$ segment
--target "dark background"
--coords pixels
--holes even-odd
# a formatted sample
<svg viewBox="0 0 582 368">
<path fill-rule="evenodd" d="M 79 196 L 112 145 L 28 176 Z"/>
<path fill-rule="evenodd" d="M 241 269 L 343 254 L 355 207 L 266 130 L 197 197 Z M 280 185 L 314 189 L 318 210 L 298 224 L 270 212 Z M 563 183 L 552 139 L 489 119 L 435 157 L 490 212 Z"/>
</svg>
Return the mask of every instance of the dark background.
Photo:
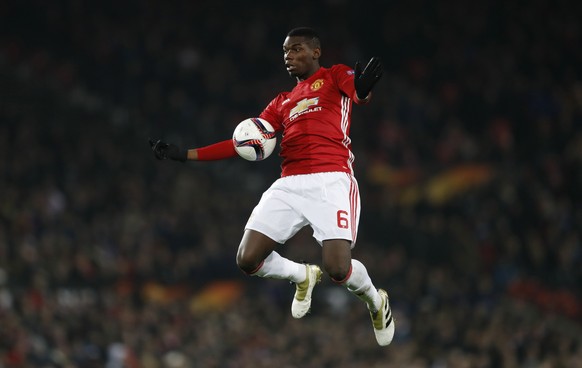
<svg viewBox="0 0 582 368">
<path fill-rule="evenodd" d="M 333 0 L 308 2 L 148 1 L 1 1 L 0 5 L 0 367 L 458 367 L 582 367 L 581 325 L 582 127 L 582 11 L 580 1 L 361 1 Z M 238 121 L 258 114 L 276 94 L 295 85 L 284 69 L 281 45 L 289 28 L 311 25 L 322 34 L 324 67 L 382 56 L 386 69 L 369 107 L 354 106 L 352 136 L 363 209 L 355 256 L 366 264 L 376 286 L 388 289 L 397 323 L 396 339 L 389 348 L 377 347 L 365 305 L 327 279 L 315 290 L 312 314 L 301 320 L 292 320 L 289 310 L 294 287 L 286 282 L 245 277 L 235 266 L 235 253 L 247 218 L 262 193 L 279 174 L 279 160 L 274 156 L 258 164 L 237 159 L 183 164 L 155 160 L 146 140 L 153 136 L 193 148 L 229 138 Z M 279 250 L 291 259 L 319 262 L 320 250 L 307 228 Z"/>
</svg>

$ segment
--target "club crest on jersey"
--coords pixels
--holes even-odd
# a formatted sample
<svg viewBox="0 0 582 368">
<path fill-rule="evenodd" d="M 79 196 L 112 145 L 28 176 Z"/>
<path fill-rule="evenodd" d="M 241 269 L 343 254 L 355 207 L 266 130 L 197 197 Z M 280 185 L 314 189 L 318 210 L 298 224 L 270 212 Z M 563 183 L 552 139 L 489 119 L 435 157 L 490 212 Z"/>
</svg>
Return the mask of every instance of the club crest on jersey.
<svg viewBox="0 0 582 368">
<path fill-rule="evenodd" d="M 324 84 L 324 80 L 322 79 L 318 79 L 311 84 L 311 89 L 312 91 L 316 91 L 320 89 L 323 85 Z"/>
<path fill-rule="evenodd" d="M 298 116 L 303 114 L 307 112 L 315 111 L 315 109 L 321 109 L 321 107 L 317 108 L 311 108 L 311 106 L 316 105 L 317 105 L 319 101 L 319 97 L 315 97 L 313 98 L 309 98 L 311 99 L 306 98 L 298 102 L 296 106 L 292 109 L 291 108 L 289 116 L 291 120 L 295 119 Z"/>
</svg>

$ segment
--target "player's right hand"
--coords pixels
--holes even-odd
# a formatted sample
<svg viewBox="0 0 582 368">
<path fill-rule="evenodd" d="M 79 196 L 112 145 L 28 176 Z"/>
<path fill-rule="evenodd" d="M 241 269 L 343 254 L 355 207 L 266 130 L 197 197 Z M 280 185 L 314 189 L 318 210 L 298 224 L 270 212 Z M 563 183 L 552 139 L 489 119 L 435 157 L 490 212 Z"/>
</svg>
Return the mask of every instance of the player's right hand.
<svg viewBox="0 0 582 368">
<path fill-rule="evenodd" d="M 159 160 L 163 160 L 170 159 L 179 161 L 184 162 L 187 160 L 187 151 L 180 148 L 174 144 L 169 144 L 164 142 L 160 140 L 149 139 L 150 145 L 155 156 Z"/>
</svg>

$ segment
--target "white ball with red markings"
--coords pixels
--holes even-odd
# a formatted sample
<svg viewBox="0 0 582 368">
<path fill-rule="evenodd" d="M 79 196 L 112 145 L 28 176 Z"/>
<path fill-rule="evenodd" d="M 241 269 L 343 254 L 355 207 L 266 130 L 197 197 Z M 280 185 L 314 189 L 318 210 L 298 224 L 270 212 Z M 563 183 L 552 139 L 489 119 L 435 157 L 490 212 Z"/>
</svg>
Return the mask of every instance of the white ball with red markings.
<svg viewBox="0 0 582 368">
<path fill-rule="evenodd" d="M 271 124 L 265 120 L 260 118 L 249 118 L 240 122 L 234 130 L 232 141 L 235 149 L 239 156 L 250 161 L 260 161 L 269 157 L 274 150 L 277 142 L 275 131 Z"/>
</svg>

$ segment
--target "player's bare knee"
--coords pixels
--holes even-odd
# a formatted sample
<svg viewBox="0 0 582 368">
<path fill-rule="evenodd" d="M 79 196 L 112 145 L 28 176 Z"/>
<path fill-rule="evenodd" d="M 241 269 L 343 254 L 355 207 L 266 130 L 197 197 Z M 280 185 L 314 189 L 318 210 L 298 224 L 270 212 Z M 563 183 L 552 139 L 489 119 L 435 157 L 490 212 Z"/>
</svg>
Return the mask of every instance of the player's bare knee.
<svg viewBox="0 0 582 368">
<path fill-rule="evenodd" d="M 252 256 L 248 251 L 246 251 L 244 247 L 239 247 L 236 258 L 236 262 L 238 267 L 244 272 L 248 274 L 252 274 L 257 269 L 260 264 L 260 261 L 257 261 L 256 257 Z"/>
<path fill-rule="evenodd" d="M 323 241 L 322 258 L 322 265 L 325 272 L 336 282 L 341 282 L 348 277 L 351 270 L 351 244 L 349 241 L 342 239 L 331 239 Z"/>
<path fill-rule="evenodd" d="M 243 249 L 239 248 L 236 257 L 236 262 L 238 267 L 242 270 L 246 272 L 247 269 L 252 268 L 253 265 L 250 261 L 249 257 L 245 255 L 245 253 Z"/>
<path fill-rule="evenodd" d="M 350 270 L 349 264 L 345 265 L 344 264 L 328 263 L 323 263 L 323 267 L 325 271 L 333 281 L 340 282 L 344 280 L 348 277 Z"/>
</svg>

